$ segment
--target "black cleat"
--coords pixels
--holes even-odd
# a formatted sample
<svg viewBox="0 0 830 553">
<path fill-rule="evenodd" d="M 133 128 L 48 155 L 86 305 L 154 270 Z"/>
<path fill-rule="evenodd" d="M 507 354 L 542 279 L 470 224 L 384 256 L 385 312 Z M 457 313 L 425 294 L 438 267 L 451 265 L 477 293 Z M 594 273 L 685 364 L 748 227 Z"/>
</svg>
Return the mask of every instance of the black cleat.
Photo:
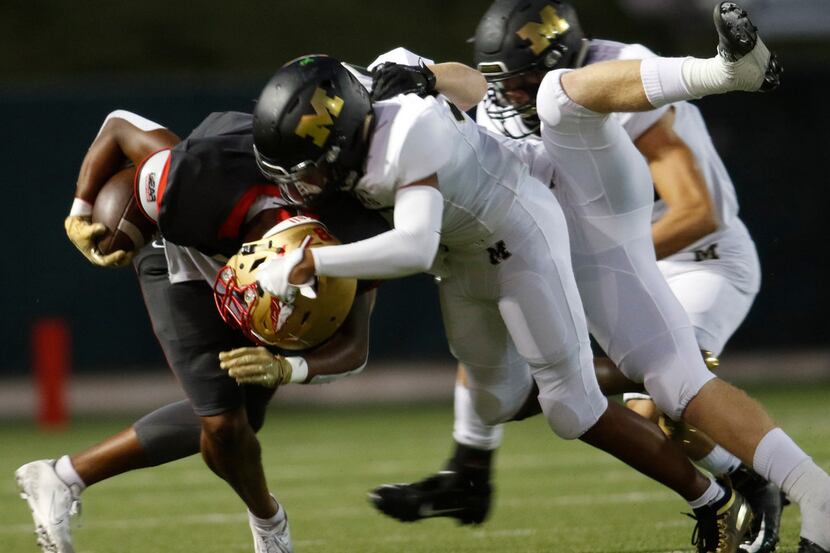
<svg viewBox="0 0 830 553">
<path fill-rule="evenodd" d="M 754 518 L 749 532 L 744 542 L 740 547 L 741 551 L 748 553 L 772 553 L 778 544 L 782 509 L 782 494 L 778 488 L 744 465 L 730 475 L 733 487 L 746 498 L 754 513 Z"/>
<path fill-rule="evenodd" d="M 805 538 L 801 538 L 799 544 L 798 553 L 830 553 L 828 551 L 817 544 Z"/>
<path fill-rule="evenodd" d="M 758 37 L 757 30 L 749 18 L 747 12 L 734 2 L 722 2 L 715 7 L 713 18 L 719 37 L 718 52 L 722 59 L 735 66 L 735 79 L 738 84 L 737 90 L 760 91 L 770 91 L 778 86 L 783 68 L 776 55 L 770 52 Z"/>
<path fill-rule="evenodd" d="M 489 482 L 472 479 L 460 472 L 445 470 L 416 483 L 386 484 L 374 489 L 369 493 L 369 497 L 374 506 L 383 513 L 402 522 L 411 522 L 432 517 L 448 517 L 457 519 L 462 525 L 482 523 L 487 517 L 490 508 L 492 489 Z"/>
</svg>

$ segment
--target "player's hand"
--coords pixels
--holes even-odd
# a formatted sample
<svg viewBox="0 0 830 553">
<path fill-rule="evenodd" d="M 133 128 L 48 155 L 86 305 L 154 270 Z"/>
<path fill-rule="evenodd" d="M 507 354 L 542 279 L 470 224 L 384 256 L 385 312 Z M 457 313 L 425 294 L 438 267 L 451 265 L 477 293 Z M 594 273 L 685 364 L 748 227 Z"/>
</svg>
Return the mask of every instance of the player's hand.
<svg viewBox="0 0 830 553">
<path fill-rule="evenodd" d="M 264 347 L 245 347 L 219 353 L 220 367 L 228 372 L 229 376 L 235 379 L 238 384 L 254 384 L 269 388 L 273 388 L 290 382 L 292 374 L 292 365 L 283 357 L 272 353 Z"/>
<path fill-rule="evenodd" d="M 70 215 L 65 220 L 65 229 L 68 237 L 78 250 L 94 265 L 104 267 L 121 267 L 130 263 L 134 253 L 121 250 L 105 255 L 99 253 L 95 245 L 96 239 L 106 233 L 107 229 L 102 223 L 92 223 L 89 216 Z"/>
<path fill-rule="evenodd" d="M 294 301 L 298 291 L 303 295 L 310 298 L 316 297 L 313 287 L 315 280 L 313 276 L 307 281 L 301 284 L 294 284 L 289 281 L 292 272 L 304 259 L 306 246 L 311 241 L 309 236 L 303 242 L 300 247 L 281 257 L 272 258 L 263 263 L 256 272 L 258 285 L 270 294 L 278 297 L 285 303 L 291 305 Z"/>
<path fill-rule="evenodd" d="M 371 99 L 377 101 L 388 99 L 401 94 L 414 93 L 422 97 L 435 93 L 436 78 L 433 72 L 424 64 L 414 66 L 397 64 L 392 62 L 385 62 L 374 68 L 372 72 L 373 81 Z"/>
</svg>

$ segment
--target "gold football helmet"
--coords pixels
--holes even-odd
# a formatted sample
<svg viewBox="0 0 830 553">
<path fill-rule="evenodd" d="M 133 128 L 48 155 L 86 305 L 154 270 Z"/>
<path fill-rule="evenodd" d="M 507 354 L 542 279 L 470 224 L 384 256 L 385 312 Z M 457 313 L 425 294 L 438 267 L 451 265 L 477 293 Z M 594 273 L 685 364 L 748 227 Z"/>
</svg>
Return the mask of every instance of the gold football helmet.
<svg viewBox="0 0 830 553">
<path fill-rule="evenodd" d="M 256 270 L 268 259 L 282 256 L 300 247 L 308 240 L 307 248 L 341 244 L 320 221 L 304 216 L 295 216 L 281 222 L 266 233 L 262 239 L 244 244 L 220 271 L 214 283 L 214 298 L 220 314 L 225 322 L 240 329 L 256 343 L 286 350 L 301 350 L 313 347 L 328 339 L 341 325 L 350 311 L 356 292 L 356 280 L 347 278 L 317 277 L 314 285 L 315 299 L 299 293 L 291 304 L 286 303 L 262 289 L 256 281 Z"/>
</svg>

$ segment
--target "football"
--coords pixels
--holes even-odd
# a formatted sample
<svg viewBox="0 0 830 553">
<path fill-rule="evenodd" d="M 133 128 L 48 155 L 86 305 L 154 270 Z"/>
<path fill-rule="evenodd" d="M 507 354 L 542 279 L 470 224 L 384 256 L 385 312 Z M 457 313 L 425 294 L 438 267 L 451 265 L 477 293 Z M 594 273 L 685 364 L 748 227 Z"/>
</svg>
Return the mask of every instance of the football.
<svg viewBox="0 0 830 553">
<path fill-rule="evenodd" d="M 98 250 L 105 255 L 119 250 L 130 251 L 137 251 L 150 239 L 156 230 L 156 225 L 141 213 L 140 209 L 135 200 L 133 190 L 135 167 L 129 167 L 115 174 L 104 184 L 97 197 L 93 206 L 92 217 L 92 223 L 103 223 L 109 230 L 99 238 L 97 244 Z"/>
</svg>

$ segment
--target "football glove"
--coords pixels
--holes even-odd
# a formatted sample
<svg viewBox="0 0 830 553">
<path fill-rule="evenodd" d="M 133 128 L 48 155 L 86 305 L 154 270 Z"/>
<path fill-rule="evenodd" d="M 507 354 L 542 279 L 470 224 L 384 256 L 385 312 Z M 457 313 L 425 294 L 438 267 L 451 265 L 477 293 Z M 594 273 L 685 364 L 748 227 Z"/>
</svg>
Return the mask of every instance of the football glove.
<svg viewBox="0 0 830 553">
<path fill-rule="evenodd" d="M 397 64 L 392 62 L 385 62 L 374 68 L 372 72 L 373 81 L 371 99 L 377 101 L 388 99 L 401 94 L 414 93 L 422 97 L 435 94 L 436 76 L 425 64 L 414 66 Z"/>
<path fill-rule="evenodd" d="M 245 347 L 219 353 L 220 367 L 228 372 L 229 376 L 235 379 L 238 384 L 254 384 L 269 388 L 273 388 L 290 382 L 292 375 L 292 365 L 283 357 L 272 353 L 264 347 Z"/>
<path fill-rule="evenodd" d="M 65 220 L 65 229 L 68 237 L 78 250 L 94 265 L 104 267 L 120 267 L 128 265 L 135 253 L 119 250 L 106 255 L 100 254 L 95 245 L 96 239 L 106 233 L 106 227 L 101 223 L 92 223 L 89 216 L 70 215 Z"/>
<path fill-rule="evenodd" d="M 288 279 L 294 267 L 302 261 L 306 247 L 310 240 L 308 236 L 298 248 L 293 250 L 284 256 L 271 258 L 264 262 L 256 271 L 257 283 L 268 293 L 279 298 L 286 304 L 292 305 L 298 291 L 304 296 L 310 298 L 316 297 L 313 287 L 315 280 L 313 276 L 307 283 L 297 285 L 289 283 Z"/>
</svg>

